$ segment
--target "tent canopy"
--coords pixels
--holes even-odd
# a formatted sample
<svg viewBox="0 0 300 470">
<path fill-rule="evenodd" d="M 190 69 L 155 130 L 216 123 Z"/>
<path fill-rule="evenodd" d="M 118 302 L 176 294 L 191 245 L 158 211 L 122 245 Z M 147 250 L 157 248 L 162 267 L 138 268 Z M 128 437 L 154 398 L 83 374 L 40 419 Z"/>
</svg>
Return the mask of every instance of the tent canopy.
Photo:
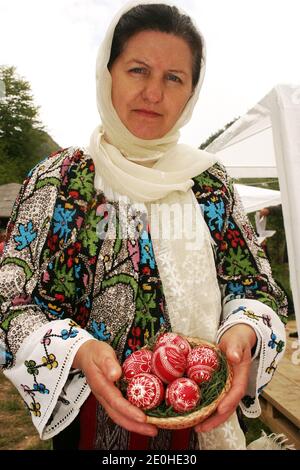
<svg viewBox="0 0 300 470">
<path fill-rule="evenodd" d="M 277 163 L 273 137 L 274 123 L 274 119 L 280 119 L 280 114 L 279 107 L 284 105 L 279 103 L 280 99 L 280 94 L 285 93 L 288 102 L 285 104 L 287 112 L 287 107 L 300 106 L 300 86 L 290 85 L 278 85 L 251 109 L 204 149 L 210 152 L 218 154 L 222 162 L 227 168 L 231 176 L 238 178 L 270 178 L 278 176 Z"/>
<path fill-rule="evenodd" d="M 290 278 L 298 330 L 300 332 L 300 245 L 298 241 L 300 225 L 300 215 L 299 192 L 300 168 L 300 85 L 286 85 L 282 84 L 275 87 L 247 113 L 239 119 L 204 149 L 210 152 L 216 153 L 231 175 L 238 178 L 249 177 L 261 178 L 278 176 L 280 188 L 285 229 L 289 259 Z"/>
<path fill-rule="evenodd" d="M 276 206 L 281 204 L 281 198 L 280 191 L 261 188 L 253 186 L 244 185 L 238 184 L 234 184 L 242 200 L 243 206 L 247 213 L 257 211 L 265 207 Z"/>
</svg>

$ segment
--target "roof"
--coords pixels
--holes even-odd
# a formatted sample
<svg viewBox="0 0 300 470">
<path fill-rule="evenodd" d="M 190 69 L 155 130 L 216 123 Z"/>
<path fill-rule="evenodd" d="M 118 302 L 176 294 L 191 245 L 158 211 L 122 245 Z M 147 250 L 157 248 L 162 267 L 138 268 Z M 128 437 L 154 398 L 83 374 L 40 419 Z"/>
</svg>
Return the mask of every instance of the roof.
<svg viewBox="0 0 300 470">
<path fill-rule="evenodd" d="M 12 210 L 13 205 L 20 190 L 21 186 L 21 184 L 14 183 L 10 183 L 10 184 L 1 185 L 0 188 L 0 218 L 9 218 Z"/>
</svg>

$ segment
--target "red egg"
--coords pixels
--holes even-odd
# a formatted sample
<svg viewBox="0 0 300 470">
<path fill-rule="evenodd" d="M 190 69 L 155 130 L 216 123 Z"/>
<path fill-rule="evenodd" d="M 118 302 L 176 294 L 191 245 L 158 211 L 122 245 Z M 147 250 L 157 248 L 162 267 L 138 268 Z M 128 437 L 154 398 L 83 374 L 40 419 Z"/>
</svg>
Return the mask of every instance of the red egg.
<svg viewBox="0 0 300 470">
<path fill-rule="evenodd" d="M 129 402 L 138 407 L 145 410 L 155 408 L 163 401 L 164 397 L 164 387 L 162 381 L 157 377 L 152 374 L 147 373 L 143 373 L 134 376 L 130 381 L 127 388 L 127 397 Z"/>
<path fill-rule="evenodd" d="M 188 355 L 187 362 L 187 373 L 188 377 L 194 381 L 199 384 L 206 382 L 210 380 L 214 371 L 218 369 L 219 365 L 219 361 L 217 353 L 213 349 L 209 347 L 204 345 L 200 345 L 192 349 L 191 353 Z"/>
<path fill-rule="evenodd" d="M 147 349 L 143 349 L 134 352 L 123 362 L 122 368 L 123 374 L 126 380 L 130 380 L 136 375 L 142 373 L 151 373 L 151 363 L 153 352 Z"/>
<path fill-rule="evenodd" d="M 157 376 L 165 383 L 169 383 L 177 378 L 182 377 L 185 371 L 186 367 L 186 358 L 184 354 L 179 350 L 177 346 L 169 344 L 160 346 L 153 354 L 152 361 L 152 366 L 151 371 Z"/>
<path fill-rule="evenodd" d="M 187 376 L 198 384 L 202 384 L 203 382 L 207 382 L 211 380 L 212 376 L 213 370 L 211 367 L 202 365 L 203 364 L 196 364 L 195 366 L 189 367 L 187 369 Z"/>
<path fill-rule="evenodd" d="M 165 399 L 167 406 L 172 406 L 175 411 L 180 412 L 187 412 L 193 410 L 197 406 L 199 402 L 201 397 L 201 393 L 199 388 L 197 384 L 192 380 L 188 378 L 183 377 L 175 380 L 167 386 Z"/>
<path fill-rule="evenodd" d="M 192 349 L 192 350 L 187 359 L 187 363 L 188 367 L 201 363 L 202 364 L 210 367 L 214 370 L 217 370 L 219 366 L 219 361 L 217 352 L 208 346 L 204 345 L 199 345 Z"/>
<path fill-rule="evenodd" d="M 163 345 L 170 344 L 177 346 L 180 350 L 186 357 L 191 351 L 191 347 L 187 340 L 179 335 L 175 333 L 171 332 L 167 333 L 165 333 L 159 336 L 154 346 L 154 351 L 159 347 Z"/>
</svg>

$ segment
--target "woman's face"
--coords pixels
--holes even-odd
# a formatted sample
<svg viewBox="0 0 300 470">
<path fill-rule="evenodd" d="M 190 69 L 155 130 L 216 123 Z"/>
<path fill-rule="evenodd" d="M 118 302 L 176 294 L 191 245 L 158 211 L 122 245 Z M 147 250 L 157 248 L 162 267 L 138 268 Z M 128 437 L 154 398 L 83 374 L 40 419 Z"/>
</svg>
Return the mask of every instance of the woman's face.
<svg viewBox="0 0 300 470">
<path fill-rule="evenodd" d="M 171 34 L 154 31 L 143 31 L 136 34 L 129 39 L 123 51 L 114 62 L 111 68 L 112 84 L 112 102 L 117 113 L 122 122 L 131 133 L 142 139 L 157 139 L 162 137 L 171 130 L 181 114 L 192 93 L 192 55 L 189 45 L 181 38 Z"/>
</svg>

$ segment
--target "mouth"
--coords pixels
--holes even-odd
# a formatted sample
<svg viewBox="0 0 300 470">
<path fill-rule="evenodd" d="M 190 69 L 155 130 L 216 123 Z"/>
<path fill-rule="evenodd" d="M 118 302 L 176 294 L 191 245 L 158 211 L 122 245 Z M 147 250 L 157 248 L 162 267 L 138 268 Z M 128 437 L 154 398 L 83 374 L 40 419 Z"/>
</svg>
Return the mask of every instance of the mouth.
<svg viewBox="0 0 300 470">
<path fill-rule="evenodd" d="M 156 113 L 156 112 L 144 109 L 134 109 L 133 111 L 139 115 L 142 116 L 152 118 L 157 118 L 162 116 L 162 114 Z"/>
</svg>

